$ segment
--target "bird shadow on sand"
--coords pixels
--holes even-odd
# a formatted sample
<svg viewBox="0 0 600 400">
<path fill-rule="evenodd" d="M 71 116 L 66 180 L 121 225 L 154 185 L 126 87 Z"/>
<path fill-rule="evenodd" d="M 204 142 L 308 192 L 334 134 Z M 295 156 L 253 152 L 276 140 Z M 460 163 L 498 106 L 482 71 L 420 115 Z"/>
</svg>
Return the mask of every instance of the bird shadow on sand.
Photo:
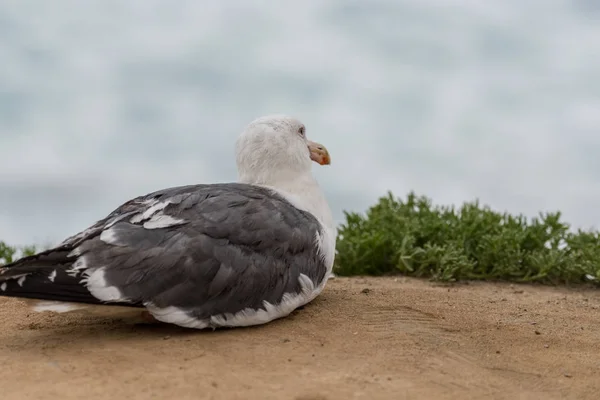
<svg viewBox="0 0 600 400">
<path fill-rule="evenodd" d="M 102 346 L 127 342 L 136 343 L 152 341 L 173 340 L 201 340 L 219 337 L 230 337 L 234 335 L 245 335 L 249 338 L 265 330 L 288 323 L 301 316 L 304 313 L 300 309 L 293 312 L 290 316 L 269 322 L 263 325 L 236 328 L 198 329 L 186 328 L 160 322 L 140 322 L 134 319 L 109 317 L 101 317 L 71 316 L 49 313 L 44 313 L 36 315 L 29 315 L 27 319 L 16 324 L 12 328 L 6 327 L 0 334 L 0 346 L 10 351 L 33 351 L 37 348 L 51 348 L 68 345 L 78 347 Z"/>
</svg>

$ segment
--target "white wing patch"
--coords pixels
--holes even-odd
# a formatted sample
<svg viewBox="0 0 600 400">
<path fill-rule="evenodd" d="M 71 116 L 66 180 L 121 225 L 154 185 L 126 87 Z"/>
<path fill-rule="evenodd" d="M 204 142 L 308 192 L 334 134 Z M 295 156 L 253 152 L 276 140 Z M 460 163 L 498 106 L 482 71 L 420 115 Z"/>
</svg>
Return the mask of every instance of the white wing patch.
<svg viewBox="0 0 600 400">
<path fill-rule="evenodd" d="M 78 258 L 70 269 L 66 271 L 69 276 L 76 277 L 80 275 L 83 277 L 80 283 L 86 286 L 90 293 L 99 300 L 107 302 L 126 302 L 128 301 L 117 287 L 108 285 L 108 284 L 105 278 L 105 267 L 93 267 L 89 266 L 85 255 Z"/>
<path fill-rule="evenodd" d="M 100 236 L 100 240 L 107 244 L 114 244 L 118 243 L 118 242 L 115 231 L 111 228 L 105 230 L 103 230 Z"/>
<path fill-rule="evenodd" d="M 191 317 L 183 310 L 173 306 L 162 308 L 156 307 L 151 302 L 145 305 L 148 311 L 159 321 L 169 323 L 188 328 L 201 329 L 209 327 L 209 320 L 202 320 Z"/>
<path fill-rule="evenodd" d="M 184 220 L 174 218 L 162 213 L 165 207 L 172 203 L 170 200 L 161 201 L 153 200 L 149 200 L 144 203 L 148 207 L 144 212 L 136 214 L 128 220 L 132 223 L 138 223 L 145 221 L 143 225 L 145 229 L 158 229 L 181 224 L 185 222 Z M 115 239 L 111 240 L 110 233 L 105 235 L 103 231 L 102 235 L 106 238 L 100 238 L 107 243 L 114 243 Z"/>
<path fill-rule="evenodd" d="M 168 200 L 162 202 L 155 200 L 151 200 L 146 203 L 151 206 L 144 212 L 133 216 L 130 220 L 131 223 L 138 223 L 151 217 L 156 213 L 163 210 L 166 206 L 170 204 L 170 201 Z"/>
<path fill-rule="evenodd" d="M 6 291 L 7 285 L 6 281 L 5 283 L 4 281 L 0 286 L 0 290 L 5 291 Z"/>
<path fill-rule="evenodd" d="M 71 251 L 67 256 L 68 257 L 79 257 L 81 254 L 81 249 L 78 247 L 77 247 Z"/>
<path fill-rule="evenodd" d="M 57 275 L 57 271 L 55 270 L 54 270 L 49 274 L 48 278 L 51 282 L 55 282 L 54 281 Z"/>
<path fill-rule="evenodd" d="M 85 277 L 81 283 L 85 284 L 87 288 L 93 296 L 102 301 L 109 302 L 124 302 L 128 301 L 117 287 L 108 285 L 105 278 L 105 267 L 100 267 L 87 270 L 84 273 Z"/>
<path fill-rule="evenodd" d="M 161 214 L 157 214 L 143 224 L 143 227 L 147 229 L 156 229 L 179 225 L 186 222 L 183 220 L 174 218 L 170 216 Z"/>
<path fill-rule="evenodd" d="M 85 256 L 80 256 L 73 264 L 71 268 L 67 269 L 66 272 L 69 276 L 74 277 L 76 277 L 86 270 L 88 270 L 88 267 Z M 80 250 L 77 248 L 70 254 L 80 254 Z"/>
</svg>

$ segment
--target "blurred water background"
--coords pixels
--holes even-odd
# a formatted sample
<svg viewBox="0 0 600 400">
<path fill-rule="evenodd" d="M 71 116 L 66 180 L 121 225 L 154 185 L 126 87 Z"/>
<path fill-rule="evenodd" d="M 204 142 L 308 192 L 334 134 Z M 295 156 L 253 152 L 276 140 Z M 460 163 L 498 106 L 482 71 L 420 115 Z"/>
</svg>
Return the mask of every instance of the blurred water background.
<svg viewBox="0 0 600 400">
<path fill-rule="evenodd" d="M 2 0 L 0 8 L 0 239 L 12 244 L 55 243 L 89 225 L 129 198 L 171 185 L 236 180 L 232 142 L 248 122 L 262 114 L 289 113 L 306 122 L 309 137 L 326 145 L 333 156 L 331 168 L 314 167 L 339 222 L 343 221 L 343 210 L 363 211 L 389 190 L 403 197 L 410 189 L 430 197 L 438 204 L 457 204 L 477 198 L 496 209 L 534 216 L 540 211 L 560 210 L 575 227 L 590 228 L 600 223 L 600 2 L 593 0 L 360 0 L 256 1 L 76 0 Z"/>
</svg>

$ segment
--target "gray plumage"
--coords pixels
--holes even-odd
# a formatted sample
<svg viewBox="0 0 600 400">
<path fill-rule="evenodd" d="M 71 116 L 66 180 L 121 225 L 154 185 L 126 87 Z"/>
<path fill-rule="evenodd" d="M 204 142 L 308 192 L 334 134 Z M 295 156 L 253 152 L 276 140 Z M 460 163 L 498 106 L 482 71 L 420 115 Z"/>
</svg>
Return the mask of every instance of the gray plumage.
<svg viewBox="0 0 600 400">
<path fill-rule="evenodd" d="M 298 294 L 301 290 L 300 275 L 305 274 L 317 287 L 326 278 L 327 268 L 315 243 L 322 227 L 312 214 L 298 209 L 282 197 L 265 188 L 239 183 L 184 186 L 158 191 L 129 201 L 83 232 L 68 239 L 56 247 L 0 268 L 0 283 L 5 286 L 0 295 L 89 303 L 103 303 L 86 288 L 86 270 L 103 267 L 106 286 L 115 287 L 121 295 L 116 304 L 140 306 L 150 303 L 159 308 L 174 307 L 182 309 L 191 317 L 199 319 L 250 309 L 264 309 L 264 301 L 274 304 L 280 303 L 286 294 Z M 18 276 L 26 276 L 22 282 L 16 282 Z"/>
</svg>

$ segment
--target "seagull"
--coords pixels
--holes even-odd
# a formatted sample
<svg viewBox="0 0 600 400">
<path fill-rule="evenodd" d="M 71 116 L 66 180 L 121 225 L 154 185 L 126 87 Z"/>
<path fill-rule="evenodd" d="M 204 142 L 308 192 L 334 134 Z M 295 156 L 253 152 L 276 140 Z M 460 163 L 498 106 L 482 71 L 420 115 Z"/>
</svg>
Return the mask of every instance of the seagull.
<svg viewBox="0 0 600 400">
<path fill-rule="evenodd" d="M 259 118 L 248 124 L 235 143 L 238 182 L 198 184 L 168 188 L 129 200 L 85 230 L 66 239 L 57 246 L 0 267 L 0 296 L 23 298 L 36 311 L 70 312 L 87 308 L 122 307 L 135 310 L 154 320 L 187 328 L 197 329 L 261 325 L 285 316 L 315 299 L 323 290 L 332 270 L 335 255 L 336 229 L 328 203 L 311 169 L 313 164 L 330 165 L 329 153 L 325 146 L 307 139 L 305 125 L 296 118 L 284 115 L 272 115 Z"/>
</svg>

